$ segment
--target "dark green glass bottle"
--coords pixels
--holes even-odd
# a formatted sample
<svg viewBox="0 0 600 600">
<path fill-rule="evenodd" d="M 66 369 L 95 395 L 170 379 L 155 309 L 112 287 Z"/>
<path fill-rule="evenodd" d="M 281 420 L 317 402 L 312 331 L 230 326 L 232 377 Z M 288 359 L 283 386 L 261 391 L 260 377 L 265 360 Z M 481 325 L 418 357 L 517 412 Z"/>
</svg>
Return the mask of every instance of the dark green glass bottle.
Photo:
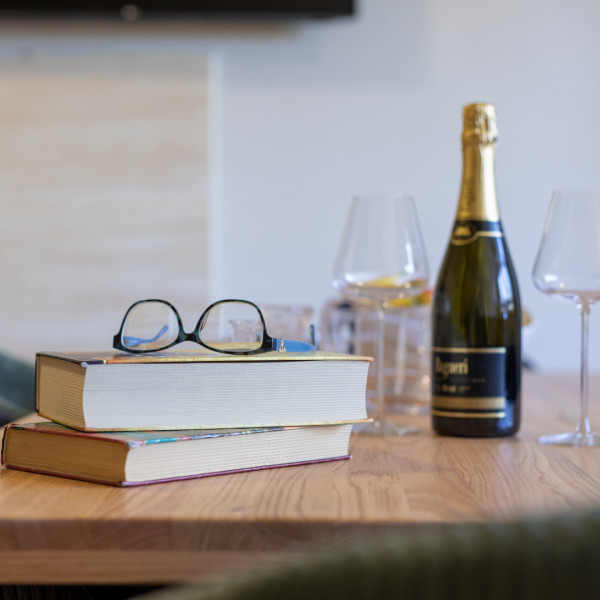
<svg viewBox="0 0 600 600">
<path fill-rule="evenodd" d="M 456 436 L 489 437 L 512 435 L 518 431 L 520 422 L 521 346 L 521 311 L 517 280 L 502 229 L 496 195 L 494 160 L 497 133 L 495 108 L 489 104 L 477 103 L 463 108 L 463 176 L 457 212 L 449 244 L 439 274 L 434 294 L 432 312 L 432 426 L 437 433 Z"/>
</svg>

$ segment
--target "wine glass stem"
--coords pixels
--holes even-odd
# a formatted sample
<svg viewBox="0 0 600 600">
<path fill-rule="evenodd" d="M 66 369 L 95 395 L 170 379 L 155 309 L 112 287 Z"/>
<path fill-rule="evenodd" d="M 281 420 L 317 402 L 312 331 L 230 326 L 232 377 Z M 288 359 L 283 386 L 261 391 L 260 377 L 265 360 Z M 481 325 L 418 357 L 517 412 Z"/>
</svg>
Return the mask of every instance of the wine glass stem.
<svg viewBox="0 0 600 600">
<path fill-rule="evenodd" d="M 384 377 L 384 359 L 385 337 L 385 304 L 382 302 L 376 302 L 377 327 L 376 338 L 376 355 L 375 359 L 376 379 L 376 406 L 375 423 L 383 423 L 385 419 L 385 400 Z"/>
<path fill-rule="evenodd" d="M 589 320 L 592 303 L 582 301 L 578 306 L 582 317 L 581 336 L 581 360 L 580 383 L 580 415 L 578 424 L 576 428 L 576 432 L 582 434 L 591 434 L 591 429 L 589 419 L 588 377 L 588 356 L 589 334 Z"/>
</svg>

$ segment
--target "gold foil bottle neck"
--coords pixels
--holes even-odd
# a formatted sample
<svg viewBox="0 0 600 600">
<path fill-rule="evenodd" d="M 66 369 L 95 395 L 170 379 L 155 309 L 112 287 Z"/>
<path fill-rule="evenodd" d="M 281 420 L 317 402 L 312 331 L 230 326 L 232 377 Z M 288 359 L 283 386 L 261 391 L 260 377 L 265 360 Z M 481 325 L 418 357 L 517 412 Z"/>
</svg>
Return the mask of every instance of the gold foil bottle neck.
<svg viewBox="0 0 600 600">
<path fill-rule="evenodd" d="M 463 108 L 463 129 L 462 140 L 463 144 L 475 143 L 480 144 L 492 144 L 496 142 L 498 134 L 495 108 L 492 104 L 484 103 L 475 103 L 467 105 Z"/>
<path fill-rule="evenodd" d="M 495 142 L 497 137 L 496 114 L 494 106 L 490 104 L 479 103 L 466 105 L 463 109 L 464 128 L 463 133 L 463 174 L 456 220 L 484 221 L 495 222 L 500 220 L 496 197 L 494 166 Z"/>
</svg>

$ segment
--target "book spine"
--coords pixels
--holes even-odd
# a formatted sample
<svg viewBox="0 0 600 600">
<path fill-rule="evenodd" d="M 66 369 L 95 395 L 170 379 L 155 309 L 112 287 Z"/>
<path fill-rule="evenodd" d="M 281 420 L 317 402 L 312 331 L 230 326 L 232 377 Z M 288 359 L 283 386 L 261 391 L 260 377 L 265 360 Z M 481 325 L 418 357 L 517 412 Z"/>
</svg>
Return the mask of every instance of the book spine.
<svg viewBox="0 0 600 600">
<path fill-rule="evenodd" d="M 4 460 L 5 448 L 6 440 L 8 432 L 11 427 L 10 423 L 4 427 L 0 452 L 0 464 L 5 464 Z"/>
<path fill-rule="evenodd" d="M 35 381 L 34 388 L 35 408 L 36 412 L 39 412 L 39 389 L 40 371 L 41 367 L 40 362 L 40 354 L 36 354 L 35 367 Z"/>
</svg>

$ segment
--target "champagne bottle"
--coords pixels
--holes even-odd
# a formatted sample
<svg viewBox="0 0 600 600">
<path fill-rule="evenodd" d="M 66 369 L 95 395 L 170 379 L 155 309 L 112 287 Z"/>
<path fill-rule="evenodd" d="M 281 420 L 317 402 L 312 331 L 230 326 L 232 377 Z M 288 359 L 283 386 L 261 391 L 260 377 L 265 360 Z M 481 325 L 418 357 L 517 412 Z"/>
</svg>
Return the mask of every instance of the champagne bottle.
<svg viewBox="0 0 600 600">
<path fill-rule="evenodd" d="M 504 236 L 497 202 L 494 167 L 495 145 L 497 137 L 496 114 L 494 105 L 479 103 L 465 106 L 463 110 L 463 172 L 458 208 L 449 244 L 438 276 L 432 307 L 432 426 L 437 433 L 456 436 L 490 437 L 511 435 L 517 432 L 520 424 L 521 342 L 521 312 L 517 280 Z"/>
</svg>

